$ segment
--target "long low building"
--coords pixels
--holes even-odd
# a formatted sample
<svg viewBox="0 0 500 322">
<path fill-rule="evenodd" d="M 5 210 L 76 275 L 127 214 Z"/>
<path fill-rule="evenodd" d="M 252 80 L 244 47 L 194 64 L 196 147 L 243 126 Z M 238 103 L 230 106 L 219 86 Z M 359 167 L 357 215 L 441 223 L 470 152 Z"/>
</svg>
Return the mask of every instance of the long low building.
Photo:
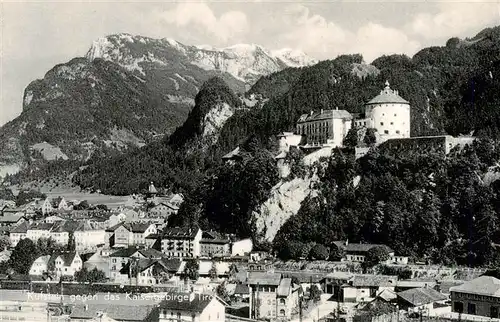
<svg viewBox="0 0 500 322">
<path fill-rule="evenodd" d="M 482 276 L 459 285 L 450 288 L 450 295 L 452 303 L 452 308 L 453 312 L 460 313 L 483 316 L 494 318 L 500 318 L 500 280 L 494 277 L 488 276 Z"/>
</svg>

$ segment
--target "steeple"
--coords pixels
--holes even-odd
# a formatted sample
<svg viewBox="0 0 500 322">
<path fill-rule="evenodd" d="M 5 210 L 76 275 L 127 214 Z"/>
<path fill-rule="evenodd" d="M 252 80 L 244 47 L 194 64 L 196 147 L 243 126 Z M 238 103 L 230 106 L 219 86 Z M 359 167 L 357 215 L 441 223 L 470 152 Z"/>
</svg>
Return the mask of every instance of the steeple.
<svg viewBox="0 0 500 322">
<path fill-rule="evenodd" d="M 390 85 L 387 79 L 385 83 L 385 88 L 388 89 L 390 89 Z"/>
</svg>

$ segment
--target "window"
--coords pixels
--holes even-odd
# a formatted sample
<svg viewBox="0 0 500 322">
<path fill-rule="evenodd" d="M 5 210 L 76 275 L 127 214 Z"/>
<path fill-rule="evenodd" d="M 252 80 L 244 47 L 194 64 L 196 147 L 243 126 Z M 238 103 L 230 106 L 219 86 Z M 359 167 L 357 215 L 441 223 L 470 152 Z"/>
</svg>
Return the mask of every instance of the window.
<svg viewBox="0 0 500 322">
<path fill-rule="evenodd" d="M 490 317 L 493 318 L 498 318 L 499 316 L 499 312 L 498 307 L 492 306 L 490 308 Z"/>
<path fill-rule="evenodd" d="M 395 112 L 394 116 L 396 117 L 397 115 Z"/>
<path fill-rule="evenodd" d="M 285 299 L 281 298 L 279 302 L 280 304 L 285 305 Z"/>
<path fill-rule="evenodd" d="M 384 130 L 385 135 L 386 134 L 389 134 L 389 131 L 388 130 Z"/>
<path fill-rule="evenodd" d="M 385 124 L 382 122 L 380 122 L 380 125 L 383 126 Z"/>
<path fill-rule="evenodd" d="M 400 131 L 398 130 L 396 130 L 396 134 L 400 134 Z"/>
<path fill-rule="evenodd" d="M 280 316 L 284 316 L 285 314 L 285 310 L 283 309 L 282 308 L 279 312 Z"/>
<path fill-rule="evenodd" d="M 390 121 L 390 125 L 393 125 L 395 123 L 391 122 Z"/>
<path fill-rule="evenodd" d="M 472 303 L 468 303 L 468 311 L 467 309 L 468 314 L 470 314 L 475 315 L 476 313 L 476 305 Z"/>
</svg>

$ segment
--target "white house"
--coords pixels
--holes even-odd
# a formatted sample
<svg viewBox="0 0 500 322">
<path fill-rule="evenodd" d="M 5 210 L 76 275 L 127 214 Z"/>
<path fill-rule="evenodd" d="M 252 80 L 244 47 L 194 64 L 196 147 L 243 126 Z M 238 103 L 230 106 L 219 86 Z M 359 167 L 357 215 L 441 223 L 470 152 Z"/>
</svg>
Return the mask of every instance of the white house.
<svg viewBox="0 0 500 322">
<path fill-rule="evenodd" d="M 321 110 L 318 112 L 310 111 L 312 113 L 301 115 L 297 123 L 297 134 L 305 137 L 306 143 L 306 147 L 320 147 L 325 146 L 338 147 L 343 145 L 343 141 L 352 126 L 353 116 L 345 110 L 340 110 Z"/>
<path fill-rule="evenodd" d="M 98 246 L 106 243 L 106 235 L 105 230 L 99 227 L 100 226 L 93 222 L 82 222 L 79 226 L 74 232 L 75 245 L 77 251 L 91 250 L 95 250 Z"/>
<path fill-rule="evenodd" d="M 303 137 L 302 135 L 298 135 L 291 132 L 283 132 L 277 136 L 279 141 L 279 150 L 282 152 L 289 152 L 291 146 L 292 147 L 298 147 L 301 143 Z"/>
<path fill-rule="evenodd" d="M 105 236 L 106 242 L 109 242 L 111 247 L 126 247 L 136 245 L 146 245 L 146 237 L 157 232 L 156 225 L 152 223 L 124 223 L 122 222 L 115 226 L 108 228 L 105 232 Z"/>
<path fill-rule="evenodd" d="M 160 303 L 159 307 L 160 311 L 159 318 L 159 322 L 181 321 L 204 322 L 225 322 L 225 309 L 226 303 L 214 296 L 206 294 L 196 293 L 187 294 L 185 293 L 169 293 L 166 299 Z"/>
<path fill-rule="evenodd" d="M 54 261 L 55 272 L 57 276 L 73 276 L 76 272 L 81 270 L 83 266 L 82 260 L 78 253 L 74 252 L 69 252 L 56 255 L 52 255 L 48 265 L 50 266 L 50 261 Z"/>
<path fill-rule="evenodd" d="M 9 238 L 11 243 L 11 247 L 15 247 L 20 240 L 26 238 L 27 238 L 27 233 L 29 226 L 28 222 L 24 222 L 19 225 L 15 227 L 10 230 Z"/>
<path fill-rule="evenodd" d="M 38 275 L 38 276 L 42 275 L 47 272 L 47 266 L 51 257 L 51 255 L 47 255 L 39 257 L 33 262 L 30 269 L 29 274 L 30 275 Z"/>
<path fill-rule="evenodd" d="M 188 257 L 195 258 L 200 257 L 200 243 L 202 236 L 202 231 L 198 228 L 194 229 L 188 228 L 169 228 L 162 234 L 161 239 L 161 248 L 162 252 L 168 256 L 175 257 L 181 257 L 179 258 Z"/>
</svg>

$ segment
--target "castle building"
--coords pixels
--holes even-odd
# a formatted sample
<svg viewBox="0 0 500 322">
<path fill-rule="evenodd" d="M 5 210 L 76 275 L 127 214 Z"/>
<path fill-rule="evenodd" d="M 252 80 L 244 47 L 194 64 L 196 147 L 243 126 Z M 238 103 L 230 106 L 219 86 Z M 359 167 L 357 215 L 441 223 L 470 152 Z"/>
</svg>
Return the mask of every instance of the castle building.
<svg viewBox="0 0 500 322">
<path fill-rule="evenodd" d="M 402 98 L 397 91 L 390 88 L 389 82 L 386 82 L 385 87 L 380 93 L 380 94 L 365 104 L 365 119 L 358 119 L 354 121 L 354 126 L 359 127 L 373 128 L 377 130 L 378 135 L 380 135 L 381 141 L 398 138 L 410 138 L 410 106 L 409 102 Z"/>
<path fill-rule="evenodd" d="M 314 147 L 329 146 L 333 147 L 342 146 L 343 140 L 351 128 L 353 117 L 350 113 L 345 110 L 340 110 L 320 110 L 320 112 L 312 112 L 309 114 L 304 114 L 298 119 L 296 131 L 298 135 L 304 136 L 306 141 L 306 147 Z"/>
</svg>

